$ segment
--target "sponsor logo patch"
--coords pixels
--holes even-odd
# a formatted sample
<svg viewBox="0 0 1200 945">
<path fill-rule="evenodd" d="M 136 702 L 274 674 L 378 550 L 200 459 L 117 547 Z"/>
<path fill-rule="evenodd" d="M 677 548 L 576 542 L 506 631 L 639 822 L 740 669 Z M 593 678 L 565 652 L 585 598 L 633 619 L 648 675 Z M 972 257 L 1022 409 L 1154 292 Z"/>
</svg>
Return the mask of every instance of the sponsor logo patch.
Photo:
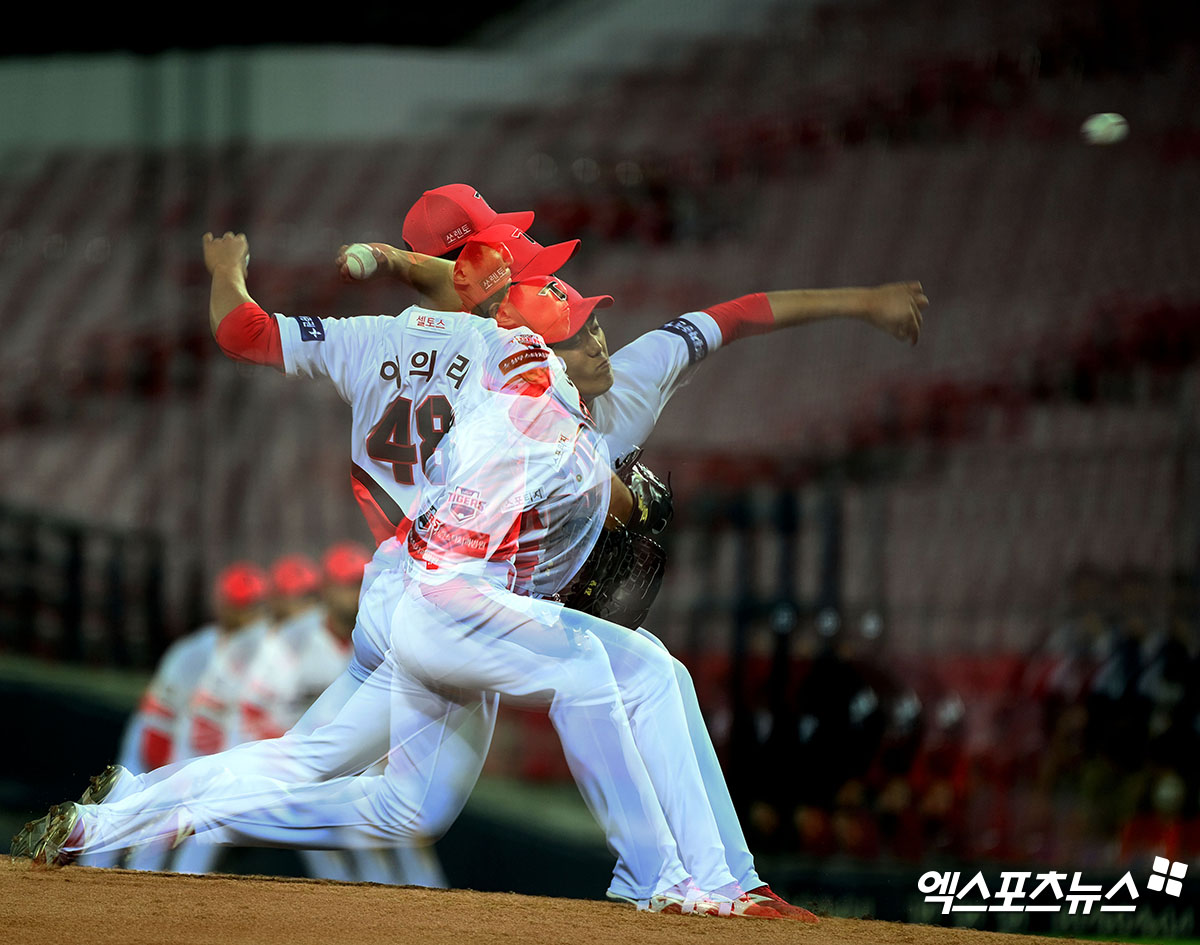
<svg viewBox="0 0 1200 945">
<path fill-rule="evenodd" d="M 447 248 L 449 248 L 459 241 L 470 235 L 474 230 L 470 222 L 466 222 L 453 229 L 446 232 L 443 237 L 444 242 Z"/>
<path fill-rule="evenodd" d="M 507 373 L 517 368 L 530 363 L 544 363 L 550 352 L 543 348 L 532 348 L 512 355 L 500 361 L 499 366 L 503 373 Z"/>
<path fill-rule="evenodd" d="M 325 332 L 320 318 L 312 316 L 293 316 L 299 327 L 301 341 L 305 342 L 314 341 L 325 341 Z"/>
<path fill-rule="evenodd" d="M 545 495 L 544 490 L 541 486 L 531 492 L 527 492 L 523 495 L 519 494 L 513 495 L 504 501 L 502 508 L 503 511 L 511 511 L 515 509 L 527 507 L 531 506 L 544 499 Z"/>
<path fill-rule="evenodd" d="M 440 551 L 455 551 L 467 556 L 481 559 L 486 557 L 489 538 L 487 534 L 460 528 L 435 518 L 430 529 L 428 545 Z"/>
<path fill-rule="evenodd" d="M 446 333 L 451 330 L 451 326 L 445 317 L 439 315 L 428 313 L 421 313 L 416 316 L 412 323 L 412 328 L 434 332 Z"/>
<path fill-rule="evenodd" d="M 506 264 L 479 280 L 478 284 L 481 290 L 488 293 L 508 275 L 510 269 Z"/>
<path fill-rule="evenodd" d="M 660 329 L 674 334 L 682 338 L 686 343 L 689 354 L 689 364 L 694 364 L 704 359 L 708 353 L 708 344 L 700 328 L 686 318 L 679 317 L 663 325 Z"/>
</svg>

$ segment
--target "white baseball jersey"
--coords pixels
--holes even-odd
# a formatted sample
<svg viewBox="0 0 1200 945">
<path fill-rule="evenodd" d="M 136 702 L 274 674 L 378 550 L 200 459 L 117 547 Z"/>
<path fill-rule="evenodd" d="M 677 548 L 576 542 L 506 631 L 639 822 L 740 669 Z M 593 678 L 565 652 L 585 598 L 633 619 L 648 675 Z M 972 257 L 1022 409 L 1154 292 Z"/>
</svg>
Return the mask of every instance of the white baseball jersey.
<svg viewBox="0 0 1200 945">
<path fill-rule="evenodd" d="M 431 484 L 409 538 L 409 552 L 422 564 L 424 579 L 439 582 L 449 573 L 481 575 L 520 592 L 546 596 L 555 593 L 575 574 L 594 544 L 607 512 L 611 476 L 606 451 L 560 361 L 548 360 L 549 389 L 541 397 L 484 392 L 443 444 L 439 460 L 444 484 Z"/>
<path fill-rule="evenodd" d="M 129 770 L 145 771 L 177 757 L 175 741 L 179 737 L 180 721 L 185 715 L 196 686 L 217 648 L 222 632 L 215 624 L 209 624 L 172 643 L 165 652 L 144 695 L 131 725 L 137 727 L 140 733 L 136 747 L 130 743 L 131 752 L 139 763 Z"/>
<path fill-rule="evenodd" d="M 425 467 L 454 421 L 454 403 L 471 391 L 500 384 L 553 361 L 541 338 L 527 331 L 501 329 L 494 321 L 465 313 L 433 312 L 414 306 L 395 316 L 364 316 L 341 319 L 277 316 L 286 373 L 330 378 L 343 399 L 352 406 L 351 461 L 354 493 L 378 543 L 394 534 L 425 482 Z"/>
<path fill-rule="evenodd" d="M 251 623 L 232 634 L 220 637 L 210 658 L 198 679 L 187 706 L 181 716 L 172 761 L 221 751 L 244 740 L 238 710 L 245 675 L 262 640 L 271 630 L 265 619 Z"/>
<path fill-rule="evenodd" d="M 688 383 L 703 360 L 721 345 L 722 335 L 716 321 L 705 312 L 693 312 L 674 319 L 659 328 L 646 333 L 614 353 L 611 358 L 614 381 L 612 388 L 592 401 L 589 408 L 605 440 L 615 468 L 619 470 L 635 461 L 637 456 L 670 398 L 683 386 Z"/>
<path fill-rule="evenodd" d="M 337 639 L 328 629 L 323 608 L 315 606 L 291 618 L 262 638 L 244 677 L 240 702 L 241 732 L 249 739 L 277 737 L 292 727 L 321 693 L 342 674 L 350 660 L 350 641 Z"/>
<path fill-rule="evenodd" d="M 349 640 L 340 638 L 329 629 L 325 614 L 321 608 L 317 608 L 280 627 L 281 639 L 300 656 L 295 691 L 295 706 L 302 707 L 297 719 L 329 686 L 342 673 L 349 661 L 351 652 Z"/>
</svg>

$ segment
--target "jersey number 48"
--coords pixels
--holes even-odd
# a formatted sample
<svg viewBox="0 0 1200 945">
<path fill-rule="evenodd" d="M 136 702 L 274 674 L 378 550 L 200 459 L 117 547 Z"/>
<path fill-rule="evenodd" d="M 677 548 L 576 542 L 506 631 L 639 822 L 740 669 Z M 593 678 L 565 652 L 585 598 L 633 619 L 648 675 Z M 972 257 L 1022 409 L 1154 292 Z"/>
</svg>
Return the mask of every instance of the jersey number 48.
<svg viewBox="0 0 1200 945">
<path fill-rule="evenodd" d="M 453 425 L 453 411 L 448 399 L 442 395 L 429 395 L 413 411 L 413 401 L 405 397 L 398 397 L 390 404 L 379 422 L 367 436 L 367 450 L 371 460 L 391 464 L 395 482 L 411 486 L 414 482 L 413 466 L 419 461 L 423 469 L 443 437 Z M 418 443 L 414 443 L 412 432 L 415 424 Z"/>
</svg>

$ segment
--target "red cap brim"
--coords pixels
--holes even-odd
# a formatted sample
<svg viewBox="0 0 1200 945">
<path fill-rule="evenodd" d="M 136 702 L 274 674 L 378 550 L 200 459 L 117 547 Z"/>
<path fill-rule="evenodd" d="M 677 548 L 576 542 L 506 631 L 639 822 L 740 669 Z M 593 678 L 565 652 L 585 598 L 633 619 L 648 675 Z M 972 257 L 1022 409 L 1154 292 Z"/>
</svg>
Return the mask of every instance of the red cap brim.
<svg viewBox="0 0 1200 945">
<path fill-rule="evenodd" d="M 552 275 L 573 256 L 579 247 L 580 241 L 576 239 L 544 247 L 536 252 L 523 267 L 513 269 L 513 278 L 543 275 L 547 276 Z"/>
<path fill-rule="evenodd" d="M 535 215 L 533 211 L 514 211 L 516 212 L 498 213 L 493 221 L 488 225 L 489 227 L 502 224 L 513 226 L 524 231 L 528 231 L 534 220 Z"/>
<path fill-rule="evenodd" d="M 571 303 L 572 315 L 577 311 L 581 312 L 581 320 L 580 324 L 589 317 L 593 310 L 597 308 L 606 308 L 612 305 L 614 301 L 612 296 L 584 297 Z"/>
<path fill-rule="evenodd" d="M 560 277 L 558 281 L 566 291 L 570 308 L 570 328 L 567 338 L 571 337 L 579 331 L 596 308 L 607 308 L 613 304 L 613 297 L 607 295 L 591 297 L 584 297 L 572 286 Z"/>
</svg>

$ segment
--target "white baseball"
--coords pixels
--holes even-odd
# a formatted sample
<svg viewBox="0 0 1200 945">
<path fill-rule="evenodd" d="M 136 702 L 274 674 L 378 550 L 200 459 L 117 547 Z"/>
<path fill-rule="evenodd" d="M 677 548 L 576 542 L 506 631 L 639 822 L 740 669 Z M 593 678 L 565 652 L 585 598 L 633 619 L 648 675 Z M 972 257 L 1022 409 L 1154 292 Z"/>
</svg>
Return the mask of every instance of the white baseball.
<svg viewBox="0 0 1200 945">
<path fill-rule="evenodd" d="M 378 264 L 371 248 L 365 244 L 357 243 L 348 247 L 345 253 L 347 270 L 353 279 L 360 280 L 368 278 L 376 271 Z"/>
<path fill-rule="evenodd" d="M 1081 135 L 1088 144 L 1107 145 L 1118 143 L 1128 137 L 1129 129 L 1128 123 L 1122 115 L 1115 113 L 1100 113 L 1093 115 L 1086 119 L 1081 127 Z"/>
</svg>

